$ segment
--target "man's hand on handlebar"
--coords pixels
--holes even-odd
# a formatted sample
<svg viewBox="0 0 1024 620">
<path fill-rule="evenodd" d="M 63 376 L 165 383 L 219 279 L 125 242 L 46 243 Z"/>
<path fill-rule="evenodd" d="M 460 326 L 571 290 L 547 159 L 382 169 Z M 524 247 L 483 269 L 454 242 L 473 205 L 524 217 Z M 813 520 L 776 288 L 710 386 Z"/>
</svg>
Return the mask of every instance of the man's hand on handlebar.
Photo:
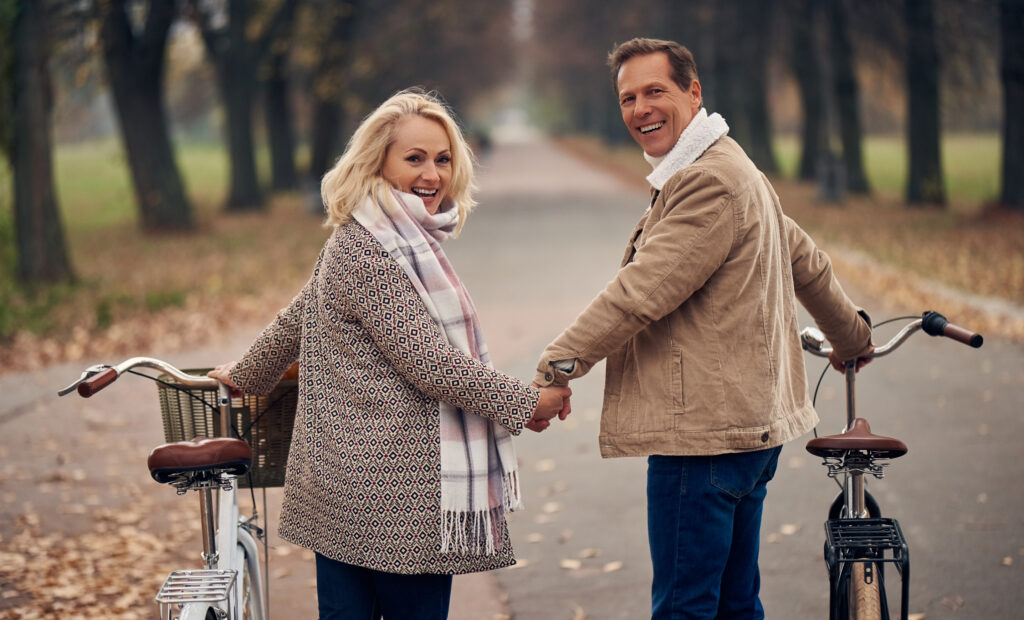
<svg viewBox="0 0 1024 620">
<path fill-rule="evenodd" d="M 833 368 L 840 372 L 845 373 L 846 360 L 843 360 L 839 358 L 834 350 L 829 355 L 829 361 Z M 859 357 L 856 359 L 855 372 L 859 370 L 866 365 L 871 362 L 873 358 L 869 357 Z M 874 346 L 872 345 L 863 353 L 866 355 L 870 355 L 874 350 Z"/>
</svg>

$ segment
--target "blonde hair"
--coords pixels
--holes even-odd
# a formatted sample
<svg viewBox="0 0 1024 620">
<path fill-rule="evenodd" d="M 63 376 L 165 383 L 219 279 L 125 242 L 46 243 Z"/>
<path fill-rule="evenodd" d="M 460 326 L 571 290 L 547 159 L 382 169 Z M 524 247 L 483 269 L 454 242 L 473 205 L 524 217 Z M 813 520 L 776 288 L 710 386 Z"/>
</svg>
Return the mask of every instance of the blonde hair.
<svg viewBox="0 0 1024 620">
<path fill-rule="evenodd" d="M 448 197 L 456 202 L 459 218 L 455 234 L 460 231 L 476 202 L 473 197 L 473 155 L 457 124 L 446 107 L 437 96 L 415 89 L 408 89 L 394 94 L 363 120 L 350 139 L 343 154 L 331 170 L 324 175 L 321 184 L 321 196 L 327 212 L 326 226 L 339 226 L 351 221 L 353 212 L 367 196 L 374 196 L 381 200 L 394 201 L 393 185 L 383 177 L 382 172 L 388 149 L 395 142 L 398 121 L 410 115 L 417 115 L 437 122 L 444 128 L 450 141 L 452 173 L 447 192 Z"/>
</svg>

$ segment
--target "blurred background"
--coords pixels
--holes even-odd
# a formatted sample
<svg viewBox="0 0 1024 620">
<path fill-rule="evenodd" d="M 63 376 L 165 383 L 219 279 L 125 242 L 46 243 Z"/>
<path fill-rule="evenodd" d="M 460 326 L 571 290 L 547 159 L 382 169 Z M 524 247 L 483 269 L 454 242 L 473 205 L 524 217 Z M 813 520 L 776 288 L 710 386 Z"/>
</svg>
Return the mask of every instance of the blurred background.
<svg viewBox="0 0 1024 620">
<path fill-rule="evenodd" d="M 604 59 L 615 44 L 638 35 L 680 40 L 695 52 L 709 112 L 720 112 L 758 166 L 776 179 L 793 179 L 814 186 L 817 202 L 836 206 L 857 195 L 937 213 L 919 228 L 950 227 L 997 217 L 993 230 L 1009 232 L 1010 239 L 996 242 L 1006 274 L 978 276 L 962 266 L 943 280 L 967 289 L 984 280 L 980 294 L 1022 300 L 1024 275 L 1015 210 L 1024 209 L 1024 9 L 1022 0 L 634 0 L 630 1 L 426 0 L 331 1 L 327 0 L 4 0 L 0 5 L 0 137 L 6 157 L 0 176 L 0 346 L 5 366 L 77 357 L 124 317 L 173 309 L 198 309 L 245 303 L 263 283 L 287 281 L 306 268 L 322 237 L 303 232 L 295 238 L 272 223 L 275 216 L 293 224 L 295 212 L 319 214 L 318 180 L 342 151 L 352 129 L 367 112 L 393 92 L 414 85 L 437 90 L 456 112 L 482 160 L 495 141 L 533 130 L 592 160 L 634 166 L 638 158 L 620 119 Z M 275 242 L 260 265 L 231 251 L 260 242 L 269 230 Z"/>
</svg>

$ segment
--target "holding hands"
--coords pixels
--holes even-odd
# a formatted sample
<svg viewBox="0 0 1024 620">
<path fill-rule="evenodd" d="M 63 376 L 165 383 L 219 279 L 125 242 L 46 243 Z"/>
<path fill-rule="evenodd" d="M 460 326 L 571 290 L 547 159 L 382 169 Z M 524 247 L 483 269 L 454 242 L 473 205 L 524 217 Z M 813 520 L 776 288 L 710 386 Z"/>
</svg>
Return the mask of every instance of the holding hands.
<svg viewBox="0 0 1024 620">
<path fill-rule="evenodd" d="M 572 393 L 569 387 L 540 387 L 534 383 L 534 387 L 539 387 L 540 396 L 531 418 L 525 426 L 535 432 L 541 432 L 550 426 L 550 421 L 557 416 L 561 420 L 565 420 L 571 411 L 570 397 Z"/>
</svg>

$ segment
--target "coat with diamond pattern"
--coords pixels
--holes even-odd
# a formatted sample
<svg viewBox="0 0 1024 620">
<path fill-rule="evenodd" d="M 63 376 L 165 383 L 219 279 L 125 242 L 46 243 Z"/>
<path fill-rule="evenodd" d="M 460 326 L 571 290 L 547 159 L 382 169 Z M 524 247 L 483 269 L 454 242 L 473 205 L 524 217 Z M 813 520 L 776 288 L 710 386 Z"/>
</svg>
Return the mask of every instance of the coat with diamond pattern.
<svg viewBox="0 0 1024 620">
<path fill-rule="evenodd" d="M 456 574 L 501 568 L 515 562 L 508 536 L 494 556 L 466 556 L 441 552 L 439 399 L 497 422 L 514 434 L 520 433 L 538 400 L 539 391 L 490 368 L 449 346 L 401 267 L 362 226 L 352 223 L 336 228 L 321 253 L 312 276 L 302 290 L 263 332 L 233 369 L 231 377 L 246 393 L 268 394 L 291 363 L 299 360 L 299 398 L 288 461 L 280 529 L 281 538 L 336 560 L 385 572 L 407 574 Z"/>
</svg>

